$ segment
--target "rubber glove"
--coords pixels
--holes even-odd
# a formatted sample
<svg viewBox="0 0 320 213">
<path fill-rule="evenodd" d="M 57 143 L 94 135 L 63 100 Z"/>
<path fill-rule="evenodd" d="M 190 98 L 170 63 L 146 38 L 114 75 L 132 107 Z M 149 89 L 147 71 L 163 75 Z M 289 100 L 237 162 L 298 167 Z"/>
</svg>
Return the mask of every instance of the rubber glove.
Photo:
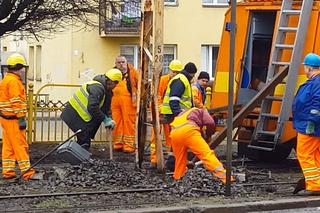
<svg viewBox="0 0 320 213">
<path fill-rule="evenodd" d="M 25 130 L 26 128 L 26 122 L 25 117 L 20 117 L 19 119 L 18 117 L 19 127 L 20 130 Z"/>
<path fill-rule="evenodd" d="M 105 126 L 105 128 L 109 128 L 113 130 L 114 129 L 116 125 L 115 121 L 110 118 L 111 117 L 105 116 L 104 120 L 103 121 L 103 122 Z"/>
<path fill-rule="evenodd" d="M 309 121 L 308 120 L 306 130 L 306 134 L 313 134 L 315 131 L 315 126 L 313 122 Z"/>
</svg>

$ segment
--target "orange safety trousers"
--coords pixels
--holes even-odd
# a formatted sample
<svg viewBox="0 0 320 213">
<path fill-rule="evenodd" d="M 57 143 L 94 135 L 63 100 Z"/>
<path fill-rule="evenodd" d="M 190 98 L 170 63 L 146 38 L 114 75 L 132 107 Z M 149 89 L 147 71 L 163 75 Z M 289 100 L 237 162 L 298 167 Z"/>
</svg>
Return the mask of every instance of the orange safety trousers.
<svg viewBox="0 0 320 213">
<path fill-rule="evenodd" d="M 298 133 L 297 138 L 297 157 L 303 172 L 305 179 L 306 186 L 306 190 L 313 191 L 320 191 L 320 137 L 311 136 Z"/>
<path fill-rule="evenodd" d="M 114 95 L 112 98 L 111 105 L 112 117 L 116 124 L 116 128 L 112 131 L 113 139 L 114 149 L 119 150 L 123 149 L 124 152 L 131 152 L 135 151 L 135 127 L 136 111 L 136 107 L 132 99 L 130 94 L 127 89 L 125 80 L 121 81 L 113 91 Z"/>
<path fill-rule="evenodd" d="M 226 172 L 222 164 L 215 155 L 214 151 L 210 149 L 209 145 L 206 142 L 201 135 L 200 128 L 190 124 L 191 125 L 187 124 L 171 130 L 171 134 L 170 135 L 172 143 L 173 152 L 175 157 L 175 162 L 174 179 L 179 179 L 184 176 L 187 170 L 187 161 L 188 163 L 187 154 L 187 150 L 189 149 L 201 160 L 208 171 L 213 173 L 213 175 L 217 177 L 224 183 L 226 183 Z"/>
<path fill-rule="evenodd" d="M 167 153 L 171 152 L 171 144 L 170 133 L 170 129 L 171 129 L 169 124 L 162 124 L 161 127 L 162 125 L 161 131 L 165 132 L 164 133 L 165 139 L 165 144 L 163 144 L 163 150 Z M 157 163 L 156 148 L 155 139 L 155 135 L 153 130 L 152 128 L 151 135 L 150 152 L 150 162 L 153 163 Z"/>
<path fill-rule="evenodd" d="M 2 127 L 3 136 L 2 153 L 2 172 L 3 178 L 9 179 L 10 178 L 14 178 L 16 175 L 15 171 L 16 161 L 20 169 L 21 173 L 23 173 L 23 179 L 27 180 L 34 175 L 35 171 L 34 169 L 31 169 L 25 173 L 24 172 L 30 168 L 30 164 L 29 151 L 28 144 L 26 140 L 26 130 L 20 130 L 18 120 L 11 120 L 0 118 L 1 123 Z"/>
</svg>

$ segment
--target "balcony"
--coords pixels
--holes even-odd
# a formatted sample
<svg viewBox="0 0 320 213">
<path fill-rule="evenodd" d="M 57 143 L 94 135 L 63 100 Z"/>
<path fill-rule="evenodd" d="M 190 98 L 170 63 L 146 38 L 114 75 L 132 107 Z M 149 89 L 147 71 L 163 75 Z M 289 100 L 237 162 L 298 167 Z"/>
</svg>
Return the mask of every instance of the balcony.
<svg viewBox="0 0 320 213">
<path fill-rule="evenodd" d="M 141 10 L 141 0 L 114 0 L 112 1 L 100 0 L 100 16 L 99 20 L 100 30 L 100 35 L 103 37 L 140 37 Z"/>
</svg>

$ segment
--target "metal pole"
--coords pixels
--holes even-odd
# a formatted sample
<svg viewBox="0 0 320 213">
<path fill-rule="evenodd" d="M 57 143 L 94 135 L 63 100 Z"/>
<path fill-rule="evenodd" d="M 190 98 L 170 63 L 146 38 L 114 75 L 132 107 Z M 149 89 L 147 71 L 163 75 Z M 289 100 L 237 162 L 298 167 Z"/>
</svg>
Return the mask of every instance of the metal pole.
<svg viewBox="0 0 320 213">
<path fill-rule="evenodd" d="M 236 0 L 231 0 L 231 32 L 230 37 L 229 70 L 229 74 L 228 95 L 228 108 L 227 129 L 227 156 L 226 177 L 227 177 L 226 182 L 226 196 L 230 196 L 231 194 L 231 179 L 232 159 L 232 144 L 233 136 L 232 138 L 233 124 L 232 126 L 233 118 L 233 110 L 234 88 L 234 67 L 235 45 L 235 41 L 236 19 Z"/>
</svg>

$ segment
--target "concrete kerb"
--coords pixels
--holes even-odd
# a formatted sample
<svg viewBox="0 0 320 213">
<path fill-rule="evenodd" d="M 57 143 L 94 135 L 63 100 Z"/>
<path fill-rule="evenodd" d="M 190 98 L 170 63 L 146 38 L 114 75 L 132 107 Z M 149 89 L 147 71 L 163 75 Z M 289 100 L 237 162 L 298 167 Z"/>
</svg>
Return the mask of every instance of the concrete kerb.
<svg viewBox="0 0 320 213">
<path fill-rule="evenodd" d="M 173 207 L 155 208 L 149 207 L 151 208 L 142 208 L 126 210 L 101 211 L 92 211 L 98 213 L 116 212 L 127 213 L 181 213 L 193 213 L 197 212 L 206 213 L 212 212 L 227 213 L 240 213 L 258 211 L 269 211 L 276 210 L 291 209 L 313 207 L 320 207 L 320 196 L 314 197 L 301 197 L 285 199 L 273 200 L 268 201 L 248 202 L 227 204 L 211 205 L 191 205 L 182 207 Z"/>
</svg>

